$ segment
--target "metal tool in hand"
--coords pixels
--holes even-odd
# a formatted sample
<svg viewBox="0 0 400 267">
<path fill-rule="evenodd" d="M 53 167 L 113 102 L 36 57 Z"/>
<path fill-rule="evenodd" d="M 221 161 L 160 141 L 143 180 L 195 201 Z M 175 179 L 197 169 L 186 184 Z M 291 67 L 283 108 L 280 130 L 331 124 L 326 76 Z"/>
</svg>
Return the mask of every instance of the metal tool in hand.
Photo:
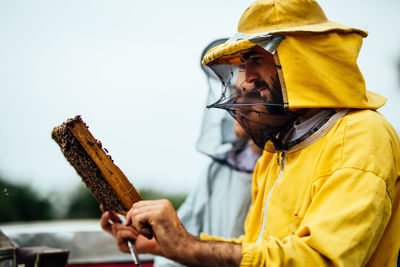
<svg viewBox="0 0 400 267">
<path fill-rule="evenodd" d="M 127 242 L 130 252 L 131 255 L 134 263 L 138 266 L 141 267 L 141 265 L 136 249 L 137 248 L 133 245 L 132 244 L 131 240 L 127 240 Z"/>
<path fill-rule="evenodd" d="M 133 260 L 134 264 L 140 267 L 141 267 L 141 263 L 138 256 L 135 245 L 132 245 L 131 239 L 130 241 L 128 238 L 127 242 L 129 249 L 131 255 Z M 114 222 L 112 220 L 108 220 L 109 224 L 113 224 Z"/>
</svg>

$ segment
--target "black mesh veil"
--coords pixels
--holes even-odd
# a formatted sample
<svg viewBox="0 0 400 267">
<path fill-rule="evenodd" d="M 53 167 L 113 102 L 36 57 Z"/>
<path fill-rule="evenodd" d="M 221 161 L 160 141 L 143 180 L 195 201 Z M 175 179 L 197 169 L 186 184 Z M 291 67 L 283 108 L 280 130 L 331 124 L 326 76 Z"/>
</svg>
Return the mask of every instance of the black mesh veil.
<svg viewBox="0 0 400 267">
<path fill-rule="evenodd" d="M 212 109 L 206 108 L 203 117 L 201 132 L 196 147 L 200 152 L 209 156 L 214 160 L 224 164 L 226 164 L 237 170 L 248 172 L 252 172 L 258 156 L 250 152 L 247 153 L 250 150 L 247 141 L 239 138 L 234 134 L 234 120 L 232 116 L 223 109 Z M 208 86 L 208 94 L 206 102 L 207 107 L 217 102 L 221 99 L 221 82 L 213 70 L 204 65 L 200 65 L 206 75 Z M 209 44 L 204 50 L 201 59 L 205 55 L 208 50 L 226 41 L 228 39 L 218 39 Z M 237 156 L 245 151 L 246 153 L 246 160 Z M 227 90 L 232 91 L 232 87 L 230 86 Z"/>
<path fill-rule="evenodd" d="M 230 38 L 247 38 L 258 44 L 250 49 L 229 56 L 232 58 L 237 57 L 229 64 L 210 64 L 209 67 L 219 79 L 222 85 L 220 85 L 220 97 L 213 103 L 208 105 L 208 108 L 215 108 L 225 110 L 237 121 L 259 147 L 264 148 L 265 143 L 271 139 L 276 149 L 281 149 L 282 143 L 280 139 L 283 135 L 279 134 L 290 119 L 290 115 L 285 112 L 282 94 L 281 84 L 279 78 L 274 59 L 272 55 L 283 38 L 282 36 L 269 35 L 261 36 L 247 36 L 243 35 Z M 273 71 L 264 71 L 264 65 L 273 66 Z M 254 73 L 254 78 L 250 76 Z"/>
</svg>

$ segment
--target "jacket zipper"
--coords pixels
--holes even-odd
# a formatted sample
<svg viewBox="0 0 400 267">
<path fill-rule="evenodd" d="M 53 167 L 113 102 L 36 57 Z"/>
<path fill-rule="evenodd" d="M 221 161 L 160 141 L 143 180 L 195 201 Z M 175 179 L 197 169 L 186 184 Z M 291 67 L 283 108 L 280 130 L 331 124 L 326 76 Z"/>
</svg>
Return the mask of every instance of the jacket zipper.
<svg viewBox="0 0 400 267">
<path fill-rule="evenodd" d="M 257 244 L 260 240 L 261 240 L 264 233 L 266 221 L 267 213 L 267 209 L 270 196 L 273 190 L 275 185 L 279 179 L 283 171 L 284 166 L 285 162 L 285 152 L 283 151 L 279 152 L 278 151 L 277 162 L 278 166 L 281 166 L 279 173 L 270 190 L 267 197 L 264 208 L 263 220 L 260 232 L 258 237 L 255 243 Z"/>
</svg>

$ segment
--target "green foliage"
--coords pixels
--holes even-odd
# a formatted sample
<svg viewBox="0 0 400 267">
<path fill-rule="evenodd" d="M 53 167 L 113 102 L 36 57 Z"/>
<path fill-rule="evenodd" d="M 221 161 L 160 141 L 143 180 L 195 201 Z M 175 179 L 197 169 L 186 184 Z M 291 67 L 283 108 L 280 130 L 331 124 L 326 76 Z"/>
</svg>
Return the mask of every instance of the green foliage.
<svg viewBox="0 0 400 267">
<path fill-rule="evenodd" d="M 99 204 L 90 192 L 89 190 L 82 186 L 80 186 L 73 194 L 69 203 L 65 217 L 66 219 L 89 218 L 98 218 L 101 216 L 101 212 L 99 208 Z M 184 194 L 178 194 L 166 193 L 149 189 L 144 189 L 139 192 L 143 198 L 147 200 L 160 199 L 169 199 L 173 205 L 175 209 L 178 209 L 180 205 L 185 201 L 186 195 Z"/>
<path fill-rule="evenodd" d="M 92 194 L 91 194 L 89 190 L 83 186 L 79 186 L 73 194 L 67 208 L 67 211 L 65 217 L 67 219 L 100 218 L 101 212 L 99 208 L 99 204 Z"/>
<path fill-rule="evenodd" d="M 141 189 L 143 190 L 139 190 L 139 192 L 143 199 L 147 200 L 164 199 L 168 199 L 173 205 L 176 211 L 178 209 L 185 200 L 187 195 L 183 193 L 170 193 L 162 192 L 151 189 Z"/>
<path fill-rule="evenodd" d="M 0 178 L 0 222 L 22 221 L 45 220 L 51 219 L 55 216 L 52 207 L 51 202 L 46 199 L 40 197 L 38 193 L 33 190 L 30 186 L 14 184 L 6 181 Z"/>
<path fill-rule="evenodd" d="M 41 197 L 29 185 L 14 184 L 6 181 L 0 178 L 0 222 L 25 221 L 44 220 L 59 219 L 60 215 L 56 216 L 56 209 L 60 209 L 59 203 L 52 203 L 47 197 Z M 99 208 L 99 204 L 87 188 L 81 185 L 70 195 L 66 205 L 66 210 L 61 219 L 69 219 L 98 218 L 102 215 Z M 186 194 L 182 193 L 171 193 L 163 192 L 151 189 L 143 189 L 139 192 L 144 200 L 163 199 L 167 199 L 171 201 L 175 209 L 179 208 L 186 198 Z"/>
</svg>

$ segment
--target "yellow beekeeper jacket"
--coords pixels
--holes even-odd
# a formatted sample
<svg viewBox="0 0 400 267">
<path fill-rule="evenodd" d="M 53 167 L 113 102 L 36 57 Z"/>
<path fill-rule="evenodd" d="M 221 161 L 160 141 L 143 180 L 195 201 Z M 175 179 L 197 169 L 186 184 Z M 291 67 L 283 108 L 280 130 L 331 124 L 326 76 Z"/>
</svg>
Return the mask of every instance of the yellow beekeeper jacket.
<svg viewBox="0 0 400 267">
<path fill-rule="evenodd" d="M 271 151 L 269 142 L 256 167 L 253 179 L 252 204 L 245 223 L 245 235 L 229 241 L 242 244 L 241 266 L 395 266 L 400 246 L 400 183 L 400 146 L 399 139 L 394 129 L 376 109 L 384 104 L 385 98 L 366 90 L 364 80 L 357 66 L 357 58 L 365 32 L 352 29 L 329 29 L 324 32 L 300 31 L 282 31 L 278 28 L 275 32 L 285 36 L 274 55 L 280 77 L 285 105 L 287 109 L 310 108 L 332 108 L 345 114 L 325 128 L 288 151 Z M 231 44 L 223 44 L 205 56 L 204 64 L 213 64 L 224 55 L 230 57 L 237 52 L 255 45 L 244 40 Z M 221 240 L 202 234 L 201 240 Z M 244 27 L 239 24 L 239 31 L 249 34 Z M 275 31 L 266 28 L 266 33 Z"/>
</svg>

